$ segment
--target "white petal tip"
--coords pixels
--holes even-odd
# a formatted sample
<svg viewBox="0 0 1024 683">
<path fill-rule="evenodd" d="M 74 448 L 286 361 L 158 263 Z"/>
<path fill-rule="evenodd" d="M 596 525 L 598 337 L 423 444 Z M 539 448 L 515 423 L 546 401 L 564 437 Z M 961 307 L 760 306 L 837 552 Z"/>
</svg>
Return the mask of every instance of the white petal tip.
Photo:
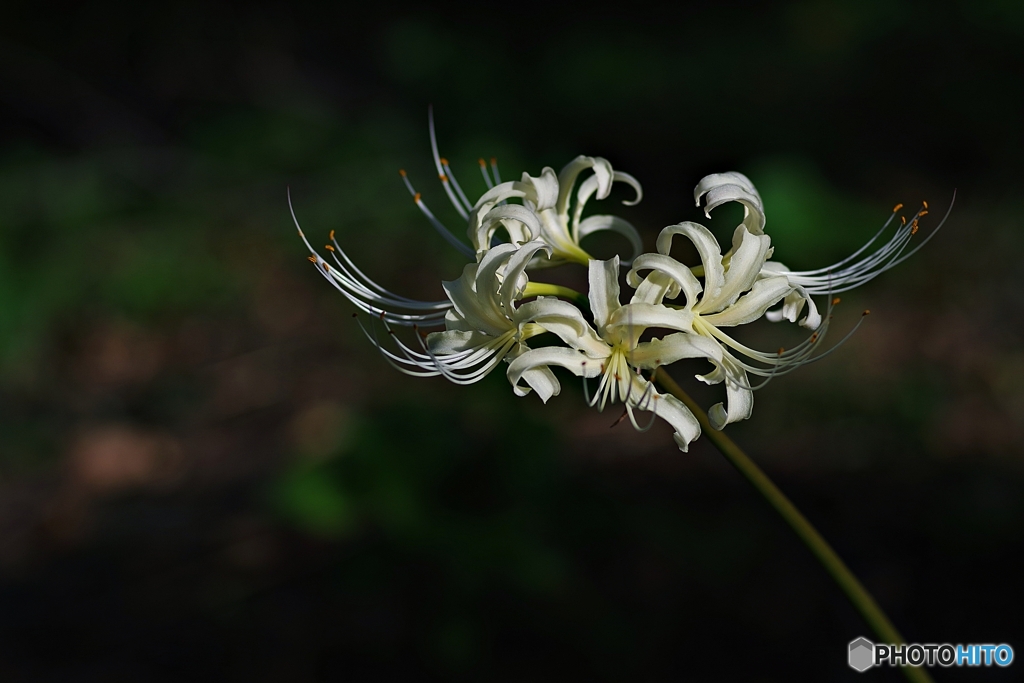
<svg viewBox="0 0 1024 683">
<path fill-rule="evenodd" d="M 728 415 L 722 403 L 718 403 L 711 407 L 708 412 L 709 422 L 713 429 L 720 430 L 727 424 Z"/>
<path fill-rule="evenodd" d="M 799 325 L 805 328 L 812 330 L 816 330 L 821 324 L 822 320 L 820 314 L 814 316 L 808 315 Z"/>
</svg>

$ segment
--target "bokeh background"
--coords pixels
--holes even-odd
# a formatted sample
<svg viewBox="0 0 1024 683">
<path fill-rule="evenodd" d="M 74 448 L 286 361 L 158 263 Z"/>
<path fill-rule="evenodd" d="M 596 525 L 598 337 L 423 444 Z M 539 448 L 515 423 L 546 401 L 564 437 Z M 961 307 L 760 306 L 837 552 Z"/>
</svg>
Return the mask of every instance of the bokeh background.
<svg viewBox="0 0 1024 683">
<path fill-rule="evenodd" d="M 857 677 L 845 664 L 846 643 L 870 632 L 803 546 L 705 439 L 680 454 L 662 423 L 643 435 L 584 405 L 581 387 L 570 380 L 549 404 L 513 396 L 500 372 L 469 388 L 401 376 L 381 360 L 351 317 L 354 309 L 317 275 L 289 221 L 287 186 L 307 234 L 322 240 L 330 230 L 377 281 L 411 296 L 437 299 L 462 262 L 418 214 L 396 172 L 405 167 L 431 207 L 454 225 L 430 162 L 426 112 L 433 104 L 443 153 L 472 197 L 483 190 L 475 160 L 496 155 L 506 178 L 564 164 L 578 153 L 604 156 L 642 181 L 646 196 L 638 207 L 604 206 L 639 226 L 649 249 L 663 225 L 701 218 L 691 188 L 707 172 L 740 169 L 762 190 L 777 257 L 796 269 L 831 264 L 870 236 L 897 203 L 932 205 L 922 237 L 958 194 L 949 222 L 921 254 L 843 299 L 834 325 L 845 331 L 866 307 L 873 313 L 851 341 L 825 361 L 778 380 L 757 394 L 753 418 L 728 430 L 817 524 L 912 642 L 1008 642 L 1024 654 L 1022 532 L 1024 525 L 1024 298 L 1018 258 L 1022 250 L 1024 12 L 1018 3 L 993 0 L 938 5 L 904 0 L 809 2 L 691 4 L 669 9 L 496 3 L 456 13 L 415 6 L 154 4 L 86 3 L 70 11 L 42 3 L 9 3 L 0 30 L 0 675 L 5 681 L 638 680 L 844 681 Z M 1012 680 L 1024 663 L 1007 670 L 939 670 L 935 680 Z M 768 349 L 794 338 L 765 321 L 746 338 Z M 721 398 L 683 366 L 675 375 L 707 406 Z M 725 241 L 738 216 L 723 208 L 710 224 Z M 873 671 L 876 680 L 902 680 L 894 671 Z"/>
</svg>

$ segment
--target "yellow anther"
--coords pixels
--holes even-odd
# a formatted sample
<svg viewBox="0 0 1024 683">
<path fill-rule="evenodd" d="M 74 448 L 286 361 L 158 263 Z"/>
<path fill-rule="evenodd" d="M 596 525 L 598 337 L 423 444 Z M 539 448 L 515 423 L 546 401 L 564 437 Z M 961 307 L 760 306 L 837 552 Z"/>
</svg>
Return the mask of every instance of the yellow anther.
<svg viewBox="0 0 1024 683">
<path fill-rule="evenodd" d="M 898 203 L 893 209 L 893 211 L 894 213 L 900 210 L 903 206 L 903 204 L 902 203 Z"/>
<path fill-rule="evenodd" d="M 901 216 L 901 224 L 904 225 L 906 224 L 906 220 L 905 216 Z"/>
<path fill-rule="evenodd" d="M 318 258 L 316 256 L 312 256 L 312 255 L 308 257 L 307 257 L 309 261 L 313 263 L 317 263 L 318 262 Z"/>
<path fill-rule="evenodd" d="M 838 297 L 834 297 L 832 301 L 832 305 L 838 305 L 841 301 L 842 300 Z"/>
<path fill-rule="evenodd" d="M 417 192 L 414 196 L 414 201 L 415 203 L 419 203 L 421 200 L 421 194 Z"/>
<path fill-rule="evenodd" d="M 928 214 L 930 212 L 927 210 L 923 210 L 919 212 L 918 217 L 920 217 Z"/>
<path fill-rule="evenodd" d="M 910 234 L 913 235 L 919 230 L 919 227 L 916 221 L 912 224 Z"/>
<path fill-rule="evenodd" d="M 407 174 L 405 170 L 403 169 L 399 169 L 399 173 L 402 177 L 406 177 Z"/>
<path fill-rule="evenodd" d="M 923 206 L 926 210 L 928 209 L 928 205 L 927 201 L 922 200 L 922 204 Z"/>
<path fill-rule="evenodd" d="M 329 239 L 333 241 L 334 241 L 335 237 L 335 230 L 332 229 L 329 234 Z"/>
<path fill-rule="evenodd" d="M 335 250 L 333 246 L 328 244 L 329 245 L 325 245 L 325 249 L 330 250 L 328 251 L 334 252 Z"/>
</svg>

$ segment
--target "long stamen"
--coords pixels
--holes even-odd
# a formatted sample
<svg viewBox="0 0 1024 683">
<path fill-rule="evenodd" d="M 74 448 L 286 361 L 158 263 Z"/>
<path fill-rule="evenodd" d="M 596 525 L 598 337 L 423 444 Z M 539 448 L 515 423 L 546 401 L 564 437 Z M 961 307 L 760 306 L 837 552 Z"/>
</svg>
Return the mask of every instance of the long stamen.
<svg viewBox="0 0 1024 683">
<path fill-rule="evenodd" d="M 469 218 L 466 207 L 460 202 L 453 190 L 449 181 L 449 176 L 446 172 L 446 163 L 443 162 L 439 154 L 436 136 L 432 106 L 428 107 L 428 114 L 429 132 L 433 157 L 438 175 L 442 183 L 452 205 L 464 220 Z"/>
<path fill-rule="evenodd" d="M 480 158 L 478 161 L 479 166 L 487 188 L 489 190 L 493 188 L 494 184 L 489 173 L 487 169 L 487 165 L 484 159 Z"/>
<path fill-rule="evenodd" d="M 446 241 L 468 258 L 474 258 L 475 254 L 471 248 L 460 240 L 438 219 L 434 215 L 427 207 L 423 201 L 420 193 L 415 190 L 404 169 L 399 171 L 404 183 L 412 196 L 417 206 L 435 229 Z"/>
<path fill-rule="evenodd" d="M 830 292 L 837 293 L 847 291 L 867 282 L 911 257 L 934 237 L 948 219 L 955 201 L 955 191 L 949 207 L 937 226 L 912 249 L 906 250 L 910 240 L 918 231 L 920 219 L 929 213 L 927 202 L 923 202 L 921 208 L 908 223 L 905 218 L 901 217 L 901 223 L 891 239 L 875 252 L 858 262 L 847 265 L 868 248 L 893 221 L 902 204 L 896 206 L 893 213 L 876 235 L 852 255 L 826 268 L 806 271 L 795 271 L 786 273 L 793 283 L 804 286 L 810 295 L 825 293 L 825 283 L 820 274 L 829 272 L 836 280 Z"/>
<path fill-rule="evenodd" d="M 447 159 L 441 157 L 440 161 L 446 176 L 450 181 L 455 191 L 466 210 L 468 211 L 472 210 L 472 205 L 458 183 L 455 177 L 452 173 L 449 165 Z M 466 217 L 468 220 L 468 213 Z"/>
<path fill-rule="evenodd" d="M 789 373 L 805 365 L 815 362 L 833 353 L 849 339 L 859 328 L 869 311 L 865 311 L 853 328 L 827 350 L 814 355 L 824 341 L 832 319 L 833 308 L 840 303 L 840 299 L 836 297 L 830 301 L 821 325 L 806 339 L 800 344 L 789 350 L 780 349 L 777 354 L 771 355 L 756 351 L 740 344 L 714 326 L 703 324 L 706 331 L 728 347 L 761 364 L 770 366 L 770 370 L 744 362 L 740 359 L 733 357 L 734 361 L 747 372 L 765 378 L 762 382 L 756 384 L 736 382 L 737 386 L 754 391 L 762 388 L 775 378 Z"/>
<path fill-rule="evenodd" d="M 313 248 L 300 226 L 292 202 L 289 188 L 288 199 L 290 213 L 299 235 L 310 252 L 309 260 L 316 264 L 318 270 L 333 286 L 362 311 L 375 315 L 384 312 L 392 323 L 405 325 L 420 323 L 431 325 L 438 325 L 443 323 L 445 313 L 452 305 L 446 301 L 422 302 L 397 295 L 378 285 L 355 266 L 334 238 L 333 230 L 330 237 L 335 248 L 329 250 L 338 268 L 332 268 Z M 404 309 L 411 312 L 389 312 L 387 308 Z"/>
<path fill-rule="evenodd" d="M 651 412 L 651 418 L 647 425 L 641 427 L 638 423 L 633 413 L 632 406 L 627 402 L 626 409 L 630 420 L 635 430 L 639 432 L 647 432 L 652 428 L 657 418 L 656 407 L 649 404 L 652 400 L 656 403 L 659 397 L 654 391 L 653 382 L 648 382 L 643 394 L 638 402 L 636 406 L 638 409 Z"/>
</svg>

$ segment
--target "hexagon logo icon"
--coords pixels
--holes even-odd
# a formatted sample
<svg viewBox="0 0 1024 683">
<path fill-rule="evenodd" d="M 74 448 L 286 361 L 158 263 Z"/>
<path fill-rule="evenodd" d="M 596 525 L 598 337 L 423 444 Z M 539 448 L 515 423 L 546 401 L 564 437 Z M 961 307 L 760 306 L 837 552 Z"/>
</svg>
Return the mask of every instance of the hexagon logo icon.
<svg viewBox="0 0 1024 683">
<path fill-rule="evenodd" d="M 862 636 L 849 643 L 848 658 L 848 662 L 850 667 L 859 672 L 863 672 L 872 667 L 874 663 L 874 644 Z"/>
</svg>

